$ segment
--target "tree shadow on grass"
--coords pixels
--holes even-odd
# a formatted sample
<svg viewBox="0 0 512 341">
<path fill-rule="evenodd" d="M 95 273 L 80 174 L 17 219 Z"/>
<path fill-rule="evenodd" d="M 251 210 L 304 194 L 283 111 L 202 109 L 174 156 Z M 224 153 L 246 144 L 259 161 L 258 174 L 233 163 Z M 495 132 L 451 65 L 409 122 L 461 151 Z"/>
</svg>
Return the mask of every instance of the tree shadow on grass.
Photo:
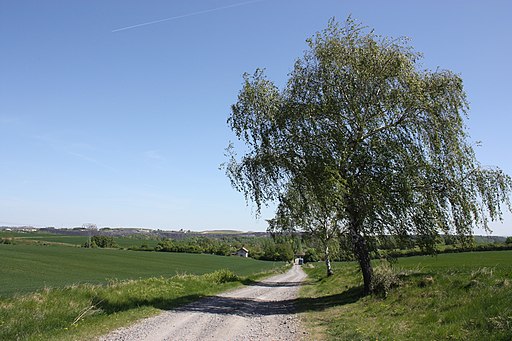
<svg viewBox="0 0 512 341">
<path fill-rule="evenodd" d="M 356 302 L 363 297 L 363 286 L 356 286 L 348 289 L 338 294 L 331 295 L 318 297 L 314 298 L 299 298 L 295 300 L 297 312 L 322 311 L 335 306 L 339 306 L 344 305 L 351 304 Z"/>
</svg>

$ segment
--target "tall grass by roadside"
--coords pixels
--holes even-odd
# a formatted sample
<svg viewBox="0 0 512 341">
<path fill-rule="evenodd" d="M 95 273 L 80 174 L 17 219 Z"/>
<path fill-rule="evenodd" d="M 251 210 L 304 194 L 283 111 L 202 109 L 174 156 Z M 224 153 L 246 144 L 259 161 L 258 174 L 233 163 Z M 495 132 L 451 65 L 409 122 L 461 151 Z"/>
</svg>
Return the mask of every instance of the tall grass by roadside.
<svg viewBox="0 0 512 341">
<path fill-rule="evenodd" d="M 305 270 L 309 276 L 309 283 L 303 288 L 299 302 L 303 302 L 302 310 L 306 312 L 305 320 L 313 331 L 313 339 L 352 340 L 512 340 L 512 252 L 508 251 L 440 255 L 436 257 L 413 257 L 399 260 L 397 264 L 391 265 L 376 260 L 375 264 L 378 293 L 372 296 L 362 297 L 361 275 L 355 262 L 335 263 L 335 276 L 325 277 L 322 264 L 306 265 Z"/>
<path fill-rule="evenodd" d="M 163 309 L 167 309 L 182 305 L 202 297 L 214 294 L 239 285 L 243 280 L 260 278 L 263 274 L 241 277 L 229 270 L 224 269 L 202 275 L 181 274 L 170 277 L 158 277 L 139 280 L 113 281 L 106 285 L 95 285 L 87 284 L 55 289 L 45 289 L 29 294 L 0 299 L 0 340 L 87 340 L 138 319 L 158 313 Z"/>
</svg>

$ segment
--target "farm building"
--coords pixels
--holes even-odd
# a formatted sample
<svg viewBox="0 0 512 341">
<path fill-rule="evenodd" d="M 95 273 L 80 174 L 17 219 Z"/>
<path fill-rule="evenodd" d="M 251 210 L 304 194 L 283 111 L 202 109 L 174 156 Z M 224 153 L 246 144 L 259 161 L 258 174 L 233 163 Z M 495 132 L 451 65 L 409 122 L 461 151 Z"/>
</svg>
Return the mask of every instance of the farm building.
<svg viewBox="0 0 512 341">
<path fill-rule="evenodd" d="M 242 257 L 248 257 L 249 255 L 249 251 L 244 247 L 241 248 L 234 253 L 234 255 Z"/>
</svg>

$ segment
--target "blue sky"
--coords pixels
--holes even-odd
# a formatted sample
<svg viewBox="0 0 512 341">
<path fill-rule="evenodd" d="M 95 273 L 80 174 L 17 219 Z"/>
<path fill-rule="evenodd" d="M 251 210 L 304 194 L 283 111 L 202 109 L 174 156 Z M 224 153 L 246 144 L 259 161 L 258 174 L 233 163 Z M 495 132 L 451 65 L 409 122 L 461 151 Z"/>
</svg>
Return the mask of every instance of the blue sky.
<svg viewBox="0 0 512 341">
<path fill-rule="evenodd" d="M 234 137 L 225 123 L 242 83 L 242 74 L 262 67 L 278 85 L 283 85 L 295 59 L 307 48 L 304 40 L 325 27 L 330 16 L 343 20 L 350 14 L 382 35 L 411 37 L 413 46 L 424 54 L 423 67 L 449 69 L 462 75 L 471 107 L 468 126 L 472 140 L 484 142 L 476 151 L 484 165 L 497 165 L 512 175 L 510 128 L 512 124 L 510 99 L 512 72 L 509 65 L 512 3 L 508 1 L 397 1 L 273 0 L 251 1 L 230 0 L 152 1 L 0 1 L 0 196 L 0 225 L 24 225 L 70 227 L 92 222 L 102 226 L 139 226 L 168 229 L 225 229 L 266 230 L 265 218 L 272 217 L 272 209 L 264 210 L 261 220 L 255 219 L 251 205 L 247 206 L 242 195 L 234 190 L 219 166 L 224 160 L 224 149 Z M 512 217 L 508 214 L 504 224 L 493 225 L 496 235 L 511 235 Z M 151 24 L 117 31 L 123 28 L 168 18 L 175 18 Z"/>
</svg>

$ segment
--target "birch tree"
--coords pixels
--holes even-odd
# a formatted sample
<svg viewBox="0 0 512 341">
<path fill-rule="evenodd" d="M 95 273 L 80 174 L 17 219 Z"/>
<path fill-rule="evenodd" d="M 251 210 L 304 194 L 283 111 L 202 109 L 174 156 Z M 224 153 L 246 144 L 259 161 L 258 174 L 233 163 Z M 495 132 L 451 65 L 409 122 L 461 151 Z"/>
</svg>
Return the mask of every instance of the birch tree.
<svg viewBox="0 0 512 341">
<path fill-rule="evenodd" d="M 420 56 L 404 37 L 396 39 L 380 36 L 349 18 L 343 25 L 331 20 L 327 28 L 307 40 L 309 49 L 296 62 L 282 91 L 259 70 L 251 75 L 246 74 L 237 102 L 233 105 L 228 123 L 238 139 L 246 146 L 246 152 L 239 156 L 233 147 L 225 170 L 234 187 L 245 194 L 247 200 L 254 201 L 257 213 L 263 204 L 270 201 L 283 202 L 293 182 L 315 194 L 303 200 L 322 202 L 322 197 L 331 196 L 331 214 L 350 236 L 352 250 L 361 267 L 365 293 L 371 293 L 373 271 L 370 261 L 368 240 L 377 235 L 419 236 L 425 247 L 431 247 L 439 233 L 469 235 L 475 227 L 488 228 L 488 221 L 502 218 L 502 209 L 510 206 L 511 178 L 498 168 L 484 168 L 476 159 L 465 124 L 469 108 L 461 77 L 448 70 L 424 70 L 419 63 Z"/>
</svg>

